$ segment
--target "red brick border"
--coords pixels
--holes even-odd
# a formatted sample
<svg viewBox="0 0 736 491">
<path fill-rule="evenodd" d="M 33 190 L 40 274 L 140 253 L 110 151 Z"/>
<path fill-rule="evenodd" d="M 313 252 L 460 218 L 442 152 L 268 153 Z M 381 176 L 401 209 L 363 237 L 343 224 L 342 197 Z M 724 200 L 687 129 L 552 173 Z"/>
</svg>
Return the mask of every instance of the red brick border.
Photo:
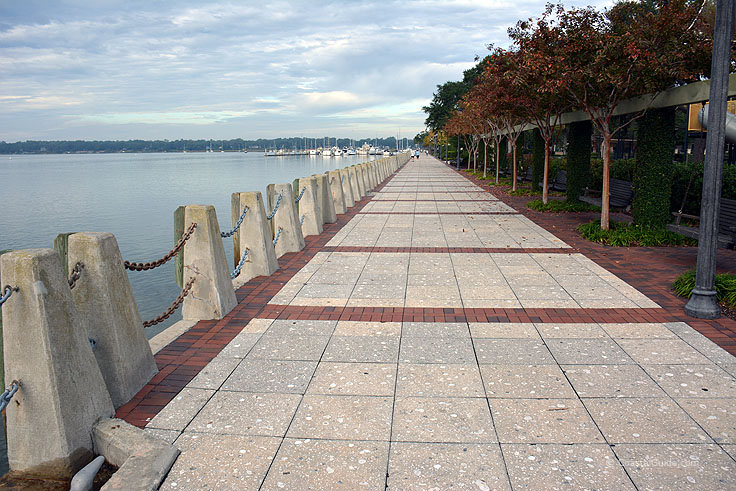
<svg viewBox="0 0 736 491">
<path fill-rule="evenodd" d="M 520 213 L 508 211 L 486 211 L 456 212 L 408 212 L 396 211 L 378 212 L 368 211 L 366 212 L 361 212 L 360 215 L 521 215 Z"/>
<path fill-rule="evenodd" d="M 377 253 L 537 253 L 560 254 L 568 254 L 577 253 L 577 251 L 567 248 L 481 248 L 459 247 L 375 247 L 353 246 L 326 246 L 322 248 L 322 252 L 354 252 Z"/>
</svg>

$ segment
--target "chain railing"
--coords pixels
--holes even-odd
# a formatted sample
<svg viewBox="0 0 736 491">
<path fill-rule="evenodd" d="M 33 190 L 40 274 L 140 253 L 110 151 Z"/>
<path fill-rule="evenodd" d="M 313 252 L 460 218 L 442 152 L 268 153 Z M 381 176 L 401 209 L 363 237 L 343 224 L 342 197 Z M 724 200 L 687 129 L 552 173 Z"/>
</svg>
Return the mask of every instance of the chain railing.
<svg viewBox="0 0 736 491">
<path fill-rule="evenodd" d="M 9 285 L 5 285 L 5 286 L 2 291 L 2 295 L 0 297 L 0 306 L 6 302 L 9 299 L 13 292 L 18 292 L 20 288 L 16 287 L 12 287 Z"/>
<path fill-rule="evenodd" d="M 163 321 L 170 317 L 177 309 L 183 301 L 185 297 L 189 294 L 196 277 L 193 277 L 184 287 L 181 292 L 171 305 L 160 315 L 148 321 L 143 321 L 143 327 L 146 328 L 158 324 Z"/>
<path fill-rule="evenodd" d="M 180 250 L 193 233 L 197 225 L 196 223 L 192 223 L 173 248 L 164 256 L 156 261 L 144 263 L 139 263 L 127 261 L 124 261 L 124 267 L 129 270 L 136 271 L 143 271 L 153 269 L 164 264 L 173 258 Z"/>
<path fill-rule="evenodd" d="M 78 281 L 85 266 L 82 262 L 77 262 L 72 270 L 71 274 L 68 280 L 69 287 L 72 289 L 76 286 L 76 282 Z"/>
<path fill-rule="evenodd" d="M 300 225 L 303 225 L 306 215 L 304 214 L 303 214 L 300 219 Z"/>
<path fill-rule="evenodd" d="M 240 259 L 240 260 L 234 270 L 230 275 L 231 279 L 235 279 L 239 275 L 247 257 L 250 252 L 250 251 L 247 247 L 246 249 Z"/>
<path fill-rule="evenodd" d="M 299 202 L 304 194 L 306 190 L 306 186 L 304 189 L 303 187 L 301 191 L 295 200 L 295 203 L 299 203 Z"/>
<path fill-rule="evenodd" d="M 274 217 L 278 209 L 282 199 L 282 194 L 279 194 L 277 198 L 276 202 L 272 211 L 266 218 L 270 220 Z"/>
<path fill-rule="evenodd" d="M 221 232 L 221 234 L 220 234 L 222 238 L 226 238 L 230 237 L 235 233 L 237 232 L 243 221 L 246 214 L 249 209 L 247 206 L 246 206 L 240 216 L 233 229 L 228 232 Z"/>
<path fill-rule="evenodd" d="M 282 228 L 280 226 L 272 242 L 275 247 L 279 239 L 282 232 Z"/>
<path fill-rule="evenodd" d="M 18 380 L 13 380 L 9 388 L 6 388 L 2 394 L 0 394 L 0 412 L 4 411 L 10 402 L 12 398 L 19 389 L 21 384 Z"/>
</svg>

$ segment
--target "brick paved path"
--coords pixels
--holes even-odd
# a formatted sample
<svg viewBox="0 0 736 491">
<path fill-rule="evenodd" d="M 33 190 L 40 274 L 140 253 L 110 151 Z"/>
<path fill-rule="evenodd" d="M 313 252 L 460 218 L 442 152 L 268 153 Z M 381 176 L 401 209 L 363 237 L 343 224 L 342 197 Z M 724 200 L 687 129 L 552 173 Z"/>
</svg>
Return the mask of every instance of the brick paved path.
<svg viewBox="0 0 736 491">
<path fill-rule="evenodd" d="M 681 313 L 668 311 L 543 228 L 432 158 L 407 163 L 373 198 L 362 201 L 321 236 L 308 239 L 306 250 L 280 258 L 282 270 L 268 278 L 258 278 L 239 290 L 240 305 L 222 321 L 202 322 L 156 356 L 162 372 L 131 402 L 118 415 L 177 445 L 182 451 L 163 489 L 338 489 L 423 489 L 596 488 L 600 489 L 671 488 L 725 489 L 736 488 L 736 359 L 681 321 Z"/>
</svg>

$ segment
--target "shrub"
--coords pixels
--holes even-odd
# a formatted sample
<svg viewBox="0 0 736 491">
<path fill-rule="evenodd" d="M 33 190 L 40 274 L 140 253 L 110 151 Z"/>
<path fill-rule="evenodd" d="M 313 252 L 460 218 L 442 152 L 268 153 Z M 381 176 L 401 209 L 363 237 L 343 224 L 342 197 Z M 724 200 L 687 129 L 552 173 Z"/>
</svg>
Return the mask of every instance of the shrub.
<svg viewBox="0 0 736 491">
<path fill-rule="evenodd" d="M 541 188 L 538 183 L 543 181 L 544 165 L 544 142 L 539 129 L 535 129 L 532 133 L 533 136 L 532 141 L 533 145 L 532 162 L 532 189 L 535 191 L 541 191 Z"/>
<path fill-rule="evenodd" d="M 730 308 L 736 308 L 736 275 L 725 273 L 715 275 L 715 288 L 718 301 Z M 677 295 L 689 298 L 695 285 L 696 270 L 692 269 L 679 276 L 673 283 L 672 288 Z"/>
<path fill-rule="evenodd" d="M 664 228 L 655 228 L 620 222 L 610 221 L 610 230 L 601 230 L 599 221 L 595 220 L 588 223 L 580 225 L 577 229 L 581 236 L 588 240 L 612 246 L 623 247 L 640 246 L 644 247 L 659 246 L 673 246 L 696 245 L 697 241 L 668 230 Z"/>
<path fill-rule="evenodd" d="M 577 201 L 570 201 L 550 200 L 546 205 L 542 201 L 538 199 L 527 202 L 527 207 L 534 210 L 542 212 L 577 212 L 600 211 L 600 207 L 586 203 Z"/>
<path fill-rule="evenodd" d="M 687 193 L 687 198 L 683 212 L 687 214 L 695 215 L 699 215 L 700 211 L 704 164 L 701 162 L 694 163 L 690 161 L 686 162 L 673 162 L 672 191 L 670 201 L 670 211 L 678 211 L 681 205 L 691 174 L 693 178 Z M 723 168 L 722 187 L 722 197 L 729 199 L 736 199 L 736 165 L 732 164 L 725 164 Z"/>
<path fill-rule="evenodd" d="M 633 181 L 634 169 L 636 163 L 635 159 L 621 159 L 617 160 L 612 160 L 610 166 L 610 177 L 613 178 L 629 181 Z M 591 189 L 600 190 L 602 189 L 602 176 L 603 168 L 602 159 L 598 158 L 591 158 L 591 178 L 589 186 Z"/>
<path fill-rule="evenodd" d="M 579 196 L 583 194 L 585 188 L 588 184 L 590 179 L 590 166 L 591 158 L 590 153 L 592 129 L 592 124 L 590 121 L 574 122 L 569 125 L 567 151 L 567 182 L 566 193 L 568 201 L 577 201 Z"/>
</svg>

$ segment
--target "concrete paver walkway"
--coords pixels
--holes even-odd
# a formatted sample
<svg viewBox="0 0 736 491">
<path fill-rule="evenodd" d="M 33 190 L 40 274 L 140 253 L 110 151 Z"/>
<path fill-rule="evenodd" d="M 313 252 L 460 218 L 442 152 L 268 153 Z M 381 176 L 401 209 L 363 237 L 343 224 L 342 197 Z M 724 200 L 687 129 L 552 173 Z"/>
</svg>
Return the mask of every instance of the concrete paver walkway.
<svg viewBox="0 0 736 491">
<path fill-rule="evenodd" d="M 736 365 L 734 358 L 682 322 L 650 322 L 662 309 L 654 302 L 525 217 L 431 157 L 408 163 L 302 268 L 294 274 L 243 329 L 145 428 L 183 450 L 162 488 L 166 489 L 447 489 L 574 488 L 627 489 L 676 488 L 721 489 L 736 488 Z M 469 322 L 447 322 L 460 311 Z M 475 322 L 497 316 L 506 322 Z"/>
</svg>

